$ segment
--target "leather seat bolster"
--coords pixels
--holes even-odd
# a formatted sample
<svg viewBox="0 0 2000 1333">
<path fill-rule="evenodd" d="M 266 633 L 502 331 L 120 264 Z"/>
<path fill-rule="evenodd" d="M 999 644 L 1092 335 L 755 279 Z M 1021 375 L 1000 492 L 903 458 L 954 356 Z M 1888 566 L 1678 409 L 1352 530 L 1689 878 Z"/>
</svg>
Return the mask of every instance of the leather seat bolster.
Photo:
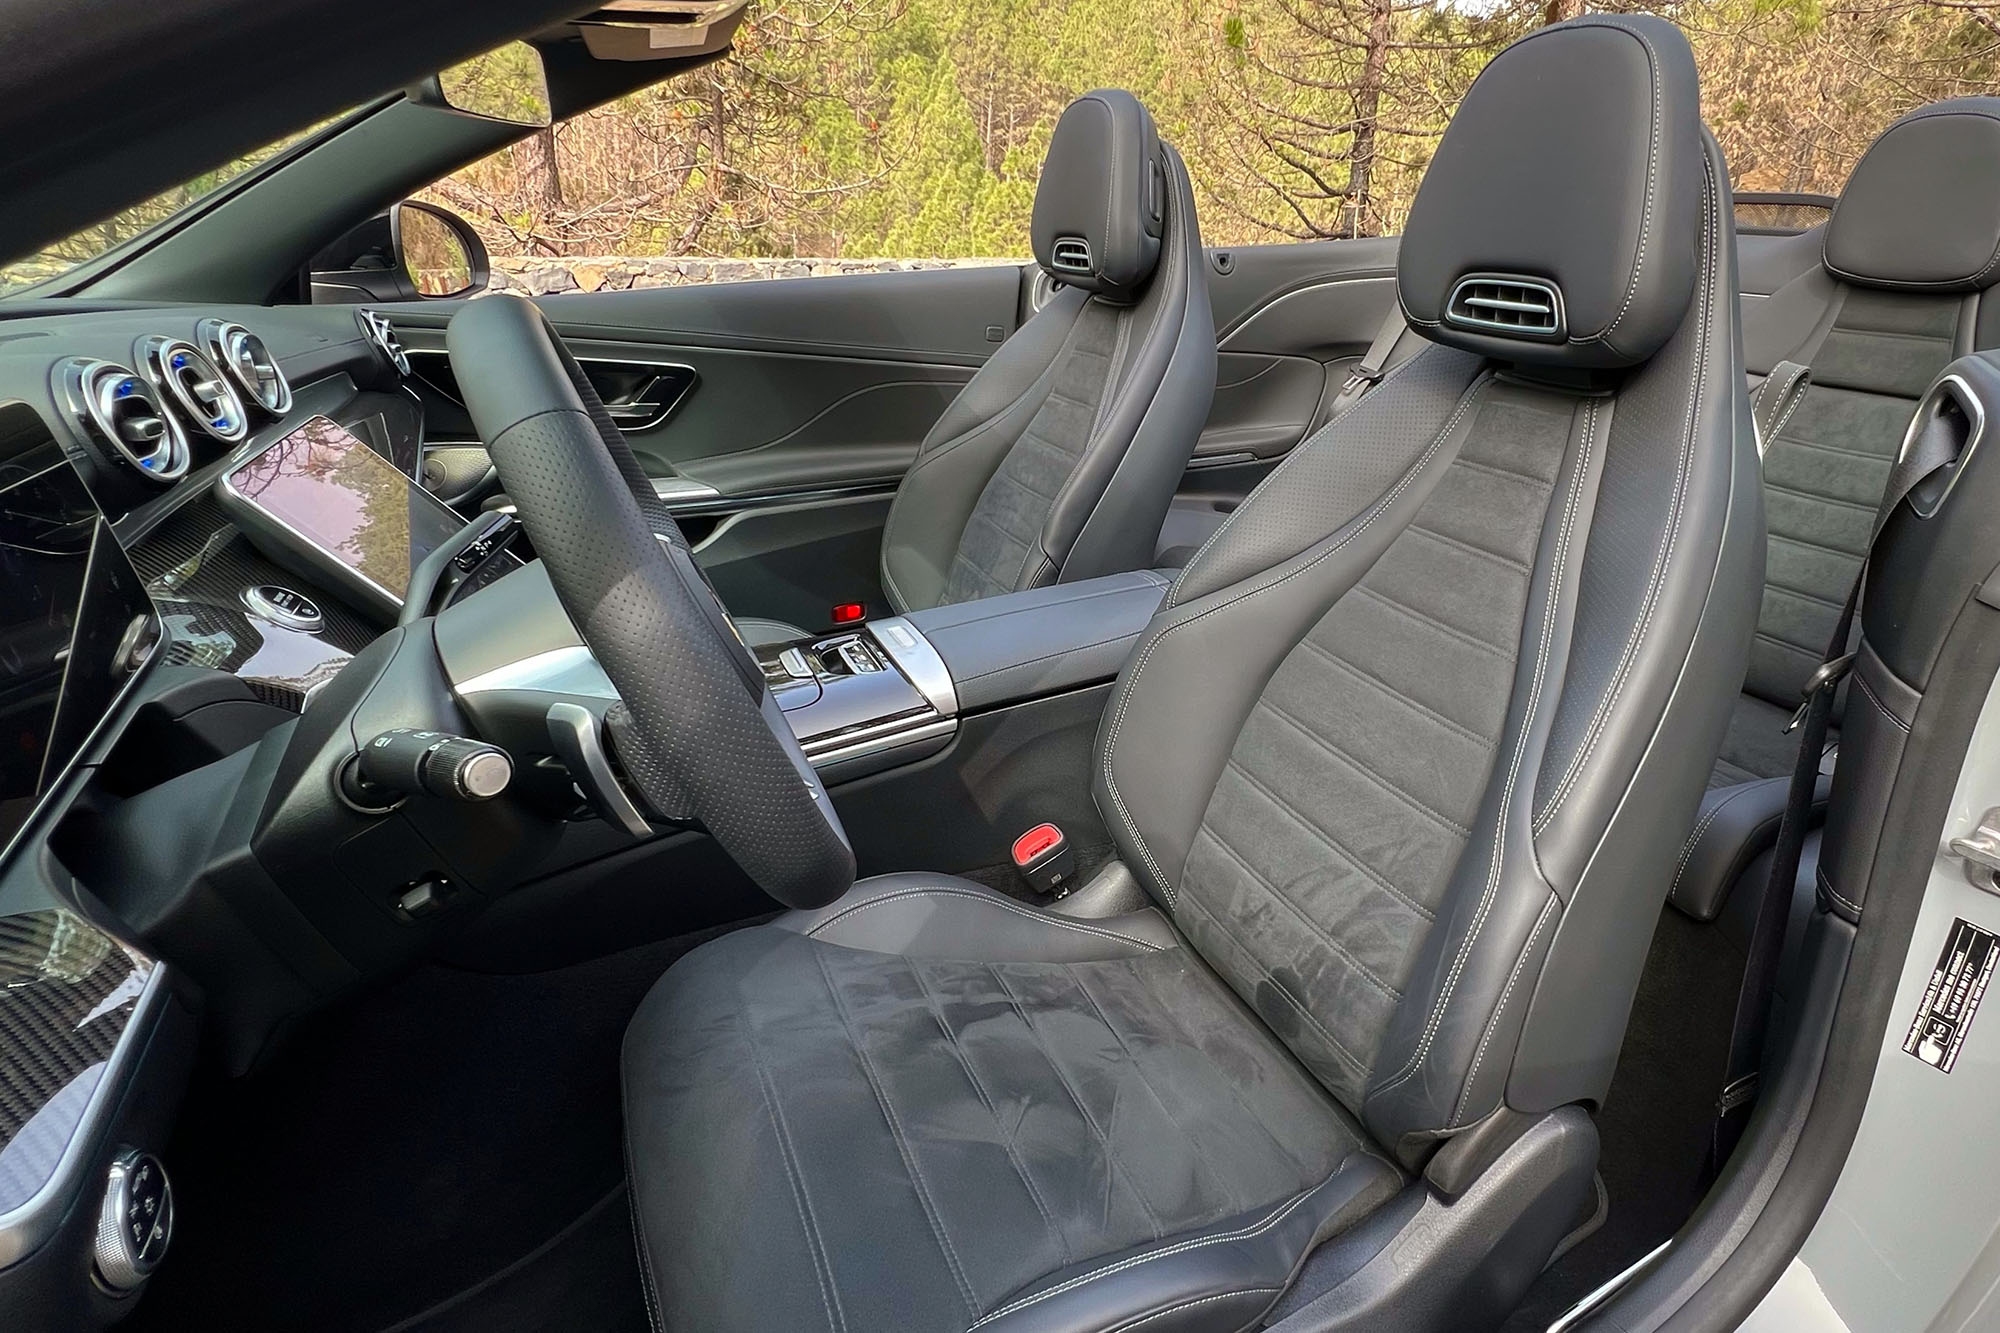
<svg viewBox="0 0 2000 1333">
<path fill-rule="evenodd" d="M 1076 962 L 1138 956 L 1181 947 L 1179 938 L 1163 916 L 1151 909 L 1101 919 L 1077 920 L 1038 910 L 975 882 L 944 874 L 900 873 L 867 878 L 827 908 L 787 913 L 773 925 L 843 947 L 909 956 L 992 962 Z"/>
<path fill-rule="evenodd" d="M 1682 852 L 1668 895 L 1669 904 L 1696 921 L 1713 921 L 1726 903 L 1731 889 L 1750 863 L 1774 844 L 1787 800 L 1789 777 L 1774 777 L 1711 790 L 1703 799 L 1695 826 Z M 1830 786 L 1830 778 L 1820 778 L 1813 808 L 1823 810 Z"/>
<path fill-rule="evenodd" d="M 1349 1154 L 1323 1183 L 1273 1207 L 1116 1255 L 1106 1256 L 1058 1271 L 974 1322 L 967 1333 L 1083 1333 L 1115 1326 L 1190 1333 L 1245 1327 L 1277 1300 L 1302 1260 L 1315 1246 L 1380 1206 L 1402 1186 L 1402 1176 L 1378 1155 L 1359 1151 Z"/>
</svg>

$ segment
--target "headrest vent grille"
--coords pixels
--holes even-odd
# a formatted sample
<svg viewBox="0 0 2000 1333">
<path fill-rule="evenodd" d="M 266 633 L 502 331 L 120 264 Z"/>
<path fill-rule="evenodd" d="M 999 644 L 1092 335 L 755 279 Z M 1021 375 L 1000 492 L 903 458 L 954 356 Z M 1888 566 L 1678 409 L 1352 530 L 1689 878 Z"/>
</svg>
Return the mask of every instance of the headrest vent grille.
<svg viewBox="0 0 2000 1333">
<path fill-rule="evenodd" d="M 1561 291 L 1547 280 L 1514 275 L 1482 273 L 1465 276 L 1454 286 L 1447 301 L 1445 319 L 1448 324 L 1487 335 L 1541 341 L 1560 341 L 1567 335 Z"/>
<path fill-rule="evenodd" d="M 1090 273 L 1094 271 L 1089 243 L 1086 239 L 1071 237 L 1057 239 L 1052 249 L 1052 264 L 1056 269 L 1080 273 Z"/>
</svg>

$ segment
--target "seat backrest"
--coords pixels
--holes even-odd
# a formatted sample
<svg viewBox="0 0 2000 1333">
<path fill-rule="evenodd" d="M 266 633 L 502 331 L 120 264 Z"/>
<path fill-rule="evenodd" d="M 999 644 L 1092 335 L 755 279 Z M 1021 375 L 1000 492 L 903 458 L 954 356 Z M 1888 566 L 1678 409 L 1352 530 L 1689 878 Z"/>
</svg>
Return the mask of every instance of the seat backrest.
<svg viewBox="0 0 2000 1333">
<path fill-rule="evenodd" d="M 1843 603 L 1860 567 L 1875 511 L 1917 402 L 1946 363 L 1968 352 L 2000 345 L 2000 302 L 1988 293 L 2000 279 L 2000 98 L 1963 98 L 1929 105 L 1898 120 L 1863 154 L 1824 229 L 1823 262 L 1744 310 L 1745 356 L 1752 375 L 1769 376 L 1782 362 L 1808 368 L 1810 385 L 1773 420 L 1763 459 L 1770 544 L 1763 600 L 1745 691 L 1789 710 L 1826 652 Z M 1781 374 L 1759 386 L 1759 393 L 1781 393 Z"/>
<path fill-rule="evenodd" d="M 901 612 L 1145 567 L 1209 410 L 1216 379 L 1216 344 L 1191 185 L 1179 154 L 1158 139 L 1148 112 L 1127 92 L 1089 93 L 1066 109 L 1055 132 L 1034 205 L 1032 237 L 1037 262 L 1059 286 L 1052 297 L 977 373 L 928 434 L 890 509 L 880 559 L 885 592 Z"/>
<path fill-rule="evenodd" d="M 1718 149 L 1700 124 L 1693 57 L 1677 28 L 1653 18 L 1593 16 L 1537 31 L 1498 55 L 1469 90 L 1422 183 L 1401 248 L 1397 290 L 1407 318 L 1431 344 L 1289 457 L 1192 559 L 1122 673 L 1101 730 L 1094 792 L 1125 860 L 1198 950 L 1331 1091 L 1408 1163 L 1504 1105 L 1531 1112 L 1602 1097 L 1678 846 L 1692 820 L 1748 650 L 1762 555 L 1755 451 L 1738 340 L 1729 187 Z"/>
</svg>

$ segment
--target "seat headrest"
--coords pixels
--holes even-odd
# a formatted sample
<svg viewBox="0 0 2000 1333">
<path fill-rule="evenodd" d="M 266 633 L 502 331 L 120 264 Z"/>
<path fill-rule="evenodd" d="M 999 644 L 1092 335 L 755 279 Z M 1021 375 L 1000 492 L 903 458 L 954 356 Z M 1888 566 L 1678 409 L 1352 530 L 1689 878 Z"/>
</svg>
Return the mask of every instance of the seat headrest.
<svg viewBox="0 0 2000 1333">
<path fill-rule="evenodd" d="M 1119 90 L 1098 90 L 1083 95 L 1065 109 L 1054 132 L 1036 193 L 1031 226 L 1032 248 L 1038 264 L 1059 282 L 1118 300 L 1131 299 L 1154 270 L 1160 254 L 1166 204 L 1165 177 L 1153 118 L 1131 93 Z"/>
<path fill-rule="evenodd" d="M 1696 70 L 1686 38 L 1668 22 L 1650 17 L 1589 16 L 1531 32 L 1495 57 L 1468 90 L 1423 178 L 1400 245 L 1397 293 L 1410 324 L 1427 338 L 1512 363 L 1590 368 L 1624 367 L 1645 361 L 1679 328 L 1692 296 L 1702 231 L 1703 146 Z"/>
<path fill-rule="evenodd" d="M 1944 293 L 1977 291 L 2000 281 L 2000 98 L 1970 97 L 1937 102 L 1901 117 L 1873 142 L 1856 166 L 1826 226 L 1824 253 L 1827 270 L 1844 280 L 1876 287 Z"/>
</svg>

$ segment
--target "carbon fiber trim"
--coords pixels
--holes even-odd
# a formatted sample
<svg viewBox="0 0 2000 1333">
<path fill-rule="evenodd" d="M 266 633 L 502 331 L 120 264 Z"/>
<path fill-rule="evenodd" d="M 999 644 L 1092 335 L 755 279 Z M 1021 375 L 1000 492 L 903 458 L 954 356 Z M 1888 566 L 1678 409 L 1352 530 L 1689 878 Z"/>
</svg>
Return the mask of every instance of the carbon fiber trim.
<svg viewBox="0 0 2000 1333">
<path fill-rule="evenodd" d="M 213 496 L 205 495 L 179 508 L 128 552 L 160 610 L 169 639 L 162 658 L 166 663 L 207 667 L 239 675 L 262 699 L 295 710 L 302 707 L 306 691 L 329 678 L 380 631 L 322 587 L 279 567 L 259 553 L 228 520 Z M 240 597 L 244 589 L 264 584 L 291 586 L 309 595 L 322 610 L 323 626 L 311 634 L 294 631 L 247 615 Z"/>
<path fill-rule="evenodd" d="M 155 965 L 151 960 L 125 948 L 69 911 L 47 910 L 0 917 L 0 1215 L 28 1201 L 51 1179 Z"/>
</svg>

